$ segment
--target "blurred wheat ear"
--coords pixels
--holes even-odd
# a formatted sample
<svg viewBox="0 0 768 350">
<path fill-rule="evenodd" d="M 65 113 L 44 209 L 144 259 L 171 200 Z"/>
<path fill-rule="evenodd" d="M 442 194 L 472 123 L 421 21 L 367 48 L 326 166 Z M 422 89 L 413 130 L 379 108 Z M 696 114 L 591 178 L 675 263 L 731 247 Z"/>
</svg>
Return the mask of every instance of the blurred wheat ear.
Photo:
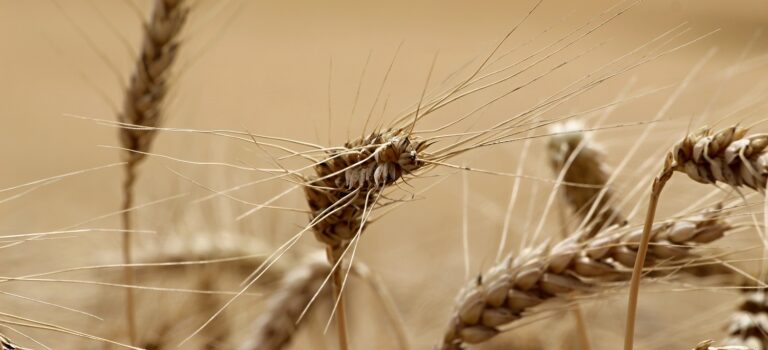
<svg viewBox="0 0 768 350">
<path fill-rule="evenodd" d="M 161 124 L 163 113 L 163 103 L 168 91 L 168 83 L 171 67 L 176 58 L 179 47 L 179 34 L 186 20 L 189 10 L 184 0 L 155 0 L 152 17 L 144 26 L 144 34 L 142 48 L 129 84 L 124 96 L 123 111 L 117 117 L 122 126 L 119 132 L 120 141 L 125 151 L 123 155 L 126 160 L 123 188 L 122 219 L 125 232 L 123 236 L 123 259 L 125 264 L 131 264 L 131 232 L 132 224 L 131 211 L 134 200 L 134 187 L 137 177 L 137 167 L 149 150 L 156 133 L 155 128 Z M 126 289 L 126 319 L 129 338 L 132 344 L 136 344 L 136 333 L 135 310 L 132 289 Z M 124 272 L 125 285 L 132 285 L 134 280 L 132 268 L 127 266 Z"/>
<path fill-rule="evenodd" d="M 331 294 L 326 285 L 326 281 L 333 268 L 324 254 L 309 254 L 302 263 L 295 267 L 284 276 L 276 292 L 269 300 L 267 309 L 254 324 L 255 336 L 241 346 L 240 350 L 279 350 L 287 347 L 299 329 L 303 315 L 306 311 L 304 307 L 317 298 L 321 301 L 328 298 L 322 298 Z M 397 337 L 399 349 L 406 350 L 410 349 L 407 331 L 400 315 L 384 284 L 370 270 L 367 266 L 359 262 L 355 262 L 349 267 L 351 275 L 365 282 L 375 294 L 381 303 Z"/>
<path fill-rule="evenodd" d="M 614 224 L 621 225 L 627 221 L 618 209 L 612 206 L 613 190 L 606 185 L 611 175 L 611 169 L 603 160 L 603 154 L 598 145 L 591 140 L 588 134 L 580 131 L 583 127 L 576 123 L 567 123 L 555 126 L 556 135 L 550 138 L 548 146 L 550 164 L 555 174 L 560 176 L 568 184 L 563 186 L 562 197 L 575 213 L 584 220 L 584 224 L 591 227 L 589 234 L 594 236 L 600 229 Z"/>
</svg>

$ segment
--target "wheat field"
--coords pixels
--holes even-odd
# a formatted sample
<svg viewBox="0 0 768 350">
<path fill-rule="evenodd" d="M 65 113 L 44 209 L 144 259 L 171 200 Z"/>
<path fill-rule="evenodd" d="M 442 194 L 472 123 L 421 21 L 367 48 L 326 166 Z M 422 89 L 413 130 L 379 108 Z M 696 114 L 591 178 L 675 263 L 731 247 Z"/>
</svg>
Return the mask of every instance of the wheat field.
<svg viewBox="0 0 768 350">
<path fill-rule="evenodd" d="M 766 217 L 765 97 L 768 92 L 768 4 L 762 1 L 486 1 L 392 1 L 388 2 L 201 0 L 0 0 L 0 141 L 0 339 L 4 349 L 620 349 L 626 342 L 628 296 L 654 176 L 667 166 L 671 176 L 659 198 L 635 316 L 633 349 L 765 349 L 768 344 L 765 295 Z"/>
</svg>

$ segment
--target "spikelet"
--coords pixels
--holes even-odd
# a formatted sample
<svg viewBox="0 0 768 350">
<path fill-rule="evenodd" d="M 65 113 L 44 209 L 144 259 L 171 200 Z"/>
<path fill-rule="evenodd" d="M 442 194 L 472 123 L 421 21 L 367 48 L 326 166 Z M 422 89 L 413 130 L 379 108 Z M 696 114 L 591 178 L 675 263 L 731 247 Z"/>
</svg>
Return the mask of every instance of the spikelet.
<svg viewBox="0 0 768 350">
<path fill-rule="evenodd" d="M 635 261 L 637 247 L 642 231 L 611 226 L 590 240 L 579 244 L 580 234 L 576 234 L 550 247 L 544 245 L 526 250 L 514 258 L 510 256 L 485 274 L 472 281 L 459 293 L 455 310 L 440 346 L 441 349 L 459 349 L 465 344 L 482 343 L 498 334 L 501 326 L 507 325 L 525 316 L 527 311 L 544 302 L 575 293 L 595 294 L 608 282 L 628 279 Z M 656 225 L 652 231 L 651 246 L 646 267 L 656 266 L 660 262 L 691 258 L 691 249 L 721 238 L 732 227 L 716 217 L 715 212 L 708 211 L 690 218 Z"/>
<path fill-rule="evenodd" d="M 594 233 L 600 229 L 614 224 L 623 224 L 625 220 L 622 214 L 610 205 L 614 194 L 610 189 L 605 187 L 611 172 L 610 168 L 603 160 L 604 154 L 597 144 L 583 130 L 583 126 L 576 122 L 569 122 L 556 125 L 553 130 L 555 135 L 550 138 L 548 145 L 550 163 L 555 174 L 560 174 L 567 165 L 562 181 L 572 184 L 587 185 L 582 187 L 578 186 L 566 185 L 562 188 L 563 197 L 575 213 L 588 220 L 593 228 Z M 590 219 L 586 217 L 594 203 L 599 197 L 599 201 Z M 600 196 L 601 191 L 605 192 Z"/>
<path fill-rule="evenodd" d="M 763 191 L 768 177 L 768 152 L 765 151 L 768 146 L 768 135 L 764 134 L 747 135 L 748 129 L 736 126 L 731 126 L 715 133 L 709 128 L 705 127 L 690 135 L 675 145 L 672 151 L 667 156 L 667 167 L 686 174 L 692 179 L 700 183 L 711 184 L 719 182 L 735 187 L 745 186 L 757 190 Z"/>
</svg>

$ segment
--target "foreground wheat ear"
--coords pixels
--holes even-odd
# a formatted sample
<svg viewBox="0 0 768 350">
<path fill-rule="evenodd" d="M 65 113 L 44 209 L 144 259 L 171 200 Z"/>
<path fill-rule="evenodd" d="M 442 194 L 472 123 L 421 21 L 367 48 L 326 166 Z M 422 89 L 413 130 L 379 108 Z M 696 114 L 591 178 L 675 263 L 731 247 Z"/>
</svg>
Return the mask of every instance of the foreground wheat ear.
<svg viewBox="0 0 768 350">
<path fill-rule="evenodd" d="M 624 350 L 633 349 L 634 328 L 641 270 L 644 263 L 650 237 L 650 232 L 659 198 L 666 183 L 675 171 L 684 173 L 697 182 L 712 184 L 719 182 L 735 187 L 745 186 L 764 193 L 768 171 L 768 135 L 764 134 L 747 135 L 748 129 L 737 126 L 732 126 L 715 133 L 707 126 L 687 136 L 675 145 L 667 155 L 663 169 L 653 182 L 641 243 L 631 281 L 628 306 Z"/>
<path fill-rule="evenodd" d="M 343 298 L 341 298 L 342 270 L 335 265 L 339 265 L 351 243 L 362 235 L 367 218 L 384 189 L 423 166 L 420 158 L 428 144 L 411 136 L 412 128 L 397 128 L 374 133 L 346 143 L 343 148 L 330 151 L 327 158 L 317 164 L 314 168 L 316 176 L 307 180 L 307 184 L 304 188 L 307 201 L 311 211 L 311 223 L 316 239 L 326 245 L 327 257 L 332 266 L 334 291 L 338 299 L 337 318 L 341 349 L 347 349 Z"/>
<path fill-rule="evenodd" d="M 586 223 L 590 223 L 593 229 L 593 234 L 602 228 L 614 224 L 623 224 L 626 220 L 619 210 L 612 206 L 613 191 L 606 186 L 612 171 L 603 160 L 604 154 L 597 144 L 591 139 L 590 135 L 583 132 L 583 127 L 580 123 L 572 122 L 556 125 L 553 129 L 553 135 L 548 142 L 548 149 L 550 164 L 556 175 L 560 174 L 563 181 L 569 183 L 563 186 L 563 198 L 568 204 Z"/>
<path fill-rule="evenodd" d="M 527 249 L 516 257 L 509 257 L 469 283 L 459 294 L 449 325 L 439 348 L 445 350 L 462 348 L 464 344 L 475 344 L 484 342 L 500 333 L 503 327 L 526 316 L 532 308 L 547 301 L 563 301 L 564 297 L 577 293 L 583 296 L 595 295 L 612 286 L 611 282 L 625 281 L 629 276 L 636 257 L 641 230 L 612 226 L 601 231 L 593 238 L 581 242 L 583 234 L 577 233 L 554 245 Z M 732 227 L 719 217 L 719 210 L 705 212 L 688 218 L 655 225 L 651 235 L 653 243 L 650 254 L 653 259 L 648 260 L 647 268 L 659 267 L 663 264 L 684 265 L 684 261 L 693 257 L 691 249 L 723 237 Z"/>
<path fill-rule="evenodd" d="M 673 170 L 685 173 L 692 179 L 700 183 L 713 184 L 720 182 L 736 187 L 744 186 L 761 191 L 765 189 L 768 172 L 768 152 L 764 152 L 768 146 L 768 134 L 756 134 L 747 136 L 748 129 L 737 126 L 733 126 L 714 133 L 708 128 L 703 128 L 687 137 L 676 145 L 668 155 L 667 166 Z"/>
<path fill-rule="evenodd" d="M 149 150 L 156 133 L 152 128 L 158 127 L 162 119 L 163 102 L 168 91 L 167 83 L 171 66 L 175 60 L 179 49 L 179 34 L 185 22 L 189 11 L 185 0 L 155 0 L 153 13 L 149 21 L 143 25 L 144 33 L 142 48 L 129 84 L 124 96 L 123 111 L 117 117 L 124 127 L 120 129 L 119 136 L 122 147 L 126 150 L 123 154 L 126 159 L 122 209 L 123 213 L 123 226 L 126 231 L 123 237 L 123 259 L 125 264 L 131 264 L 131 209 L 133 205 L 133 187 L 137 178 L 136 167 L 142 161 Z M 129 338 L 133 344 L 136 340 L 136 325 L 134 314 L 133 289 L 126 289 L 127 327 Z M 133 285 L 133 273 L 131 267 L 125 267 L 125 285 Z"/>
</svg>

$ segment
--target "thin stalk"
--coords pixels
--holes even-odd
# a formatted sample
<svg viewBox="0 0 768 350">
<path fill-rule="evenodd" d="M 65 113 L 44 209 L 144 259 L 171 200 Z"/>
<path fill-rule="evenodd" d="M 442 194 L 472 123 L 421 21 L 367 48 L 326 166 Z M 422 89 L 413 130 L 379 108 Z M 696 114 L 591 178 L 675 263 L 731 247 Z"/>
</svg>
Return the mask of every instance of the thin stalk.
<svg viewBox="0 0 768 350">
<path fill-rule="evenodd" d="M 647 212 L 640 243 L 631 278 L 630 285 L 625 335 L 624 350 L 633 350 L 634 332 L 639 292 L 639 288 L 642 271 L 645 261 L 651 236 L 651 231 L 659 198 L 665 185 L 673 174 L 672 167 L 667 165 L 661 173 L 654 179 Z"/>
<path fill-rule="evenodd" d="M 124 231 L 122 238 L 122 256 L 124 265 L 123 272 L 125 285 L 134 285 L 134 274 L 132 265 L 132 244 L 131 240 L 132 226 L 132 211 L 129 209 L 133 207 L 134 198 L 133 189 L 136 179 L 135 166 L 138 164 L 132 158 L 126 163 L 125 172 L 125 178 L 123 184 L 122 223 Z M 132 288 L 125 288 L 126 323 L 130 344 L 137 344 L 135 312 L 134 292 Z"/>
<path fill-rule="evenodd" d="M 339 344 L 339 350 L 348 350 L 348 342 L 346 321 L 345 306 L 343 295 L 341 295 L 341 290 L 343 278 L 341 265 L 340 263 L 338 268 L 333 269 L 333 300 L 337 300 L 337 308 L 336 312 L 337 326 L 337 333 Z M 329 246 L 327 250 L 330 266 L 335 266 L 337 262 L 333 249 Z M 338 259 L 343 259 L 343 257 L 339 257 Z"/>
</svg>

